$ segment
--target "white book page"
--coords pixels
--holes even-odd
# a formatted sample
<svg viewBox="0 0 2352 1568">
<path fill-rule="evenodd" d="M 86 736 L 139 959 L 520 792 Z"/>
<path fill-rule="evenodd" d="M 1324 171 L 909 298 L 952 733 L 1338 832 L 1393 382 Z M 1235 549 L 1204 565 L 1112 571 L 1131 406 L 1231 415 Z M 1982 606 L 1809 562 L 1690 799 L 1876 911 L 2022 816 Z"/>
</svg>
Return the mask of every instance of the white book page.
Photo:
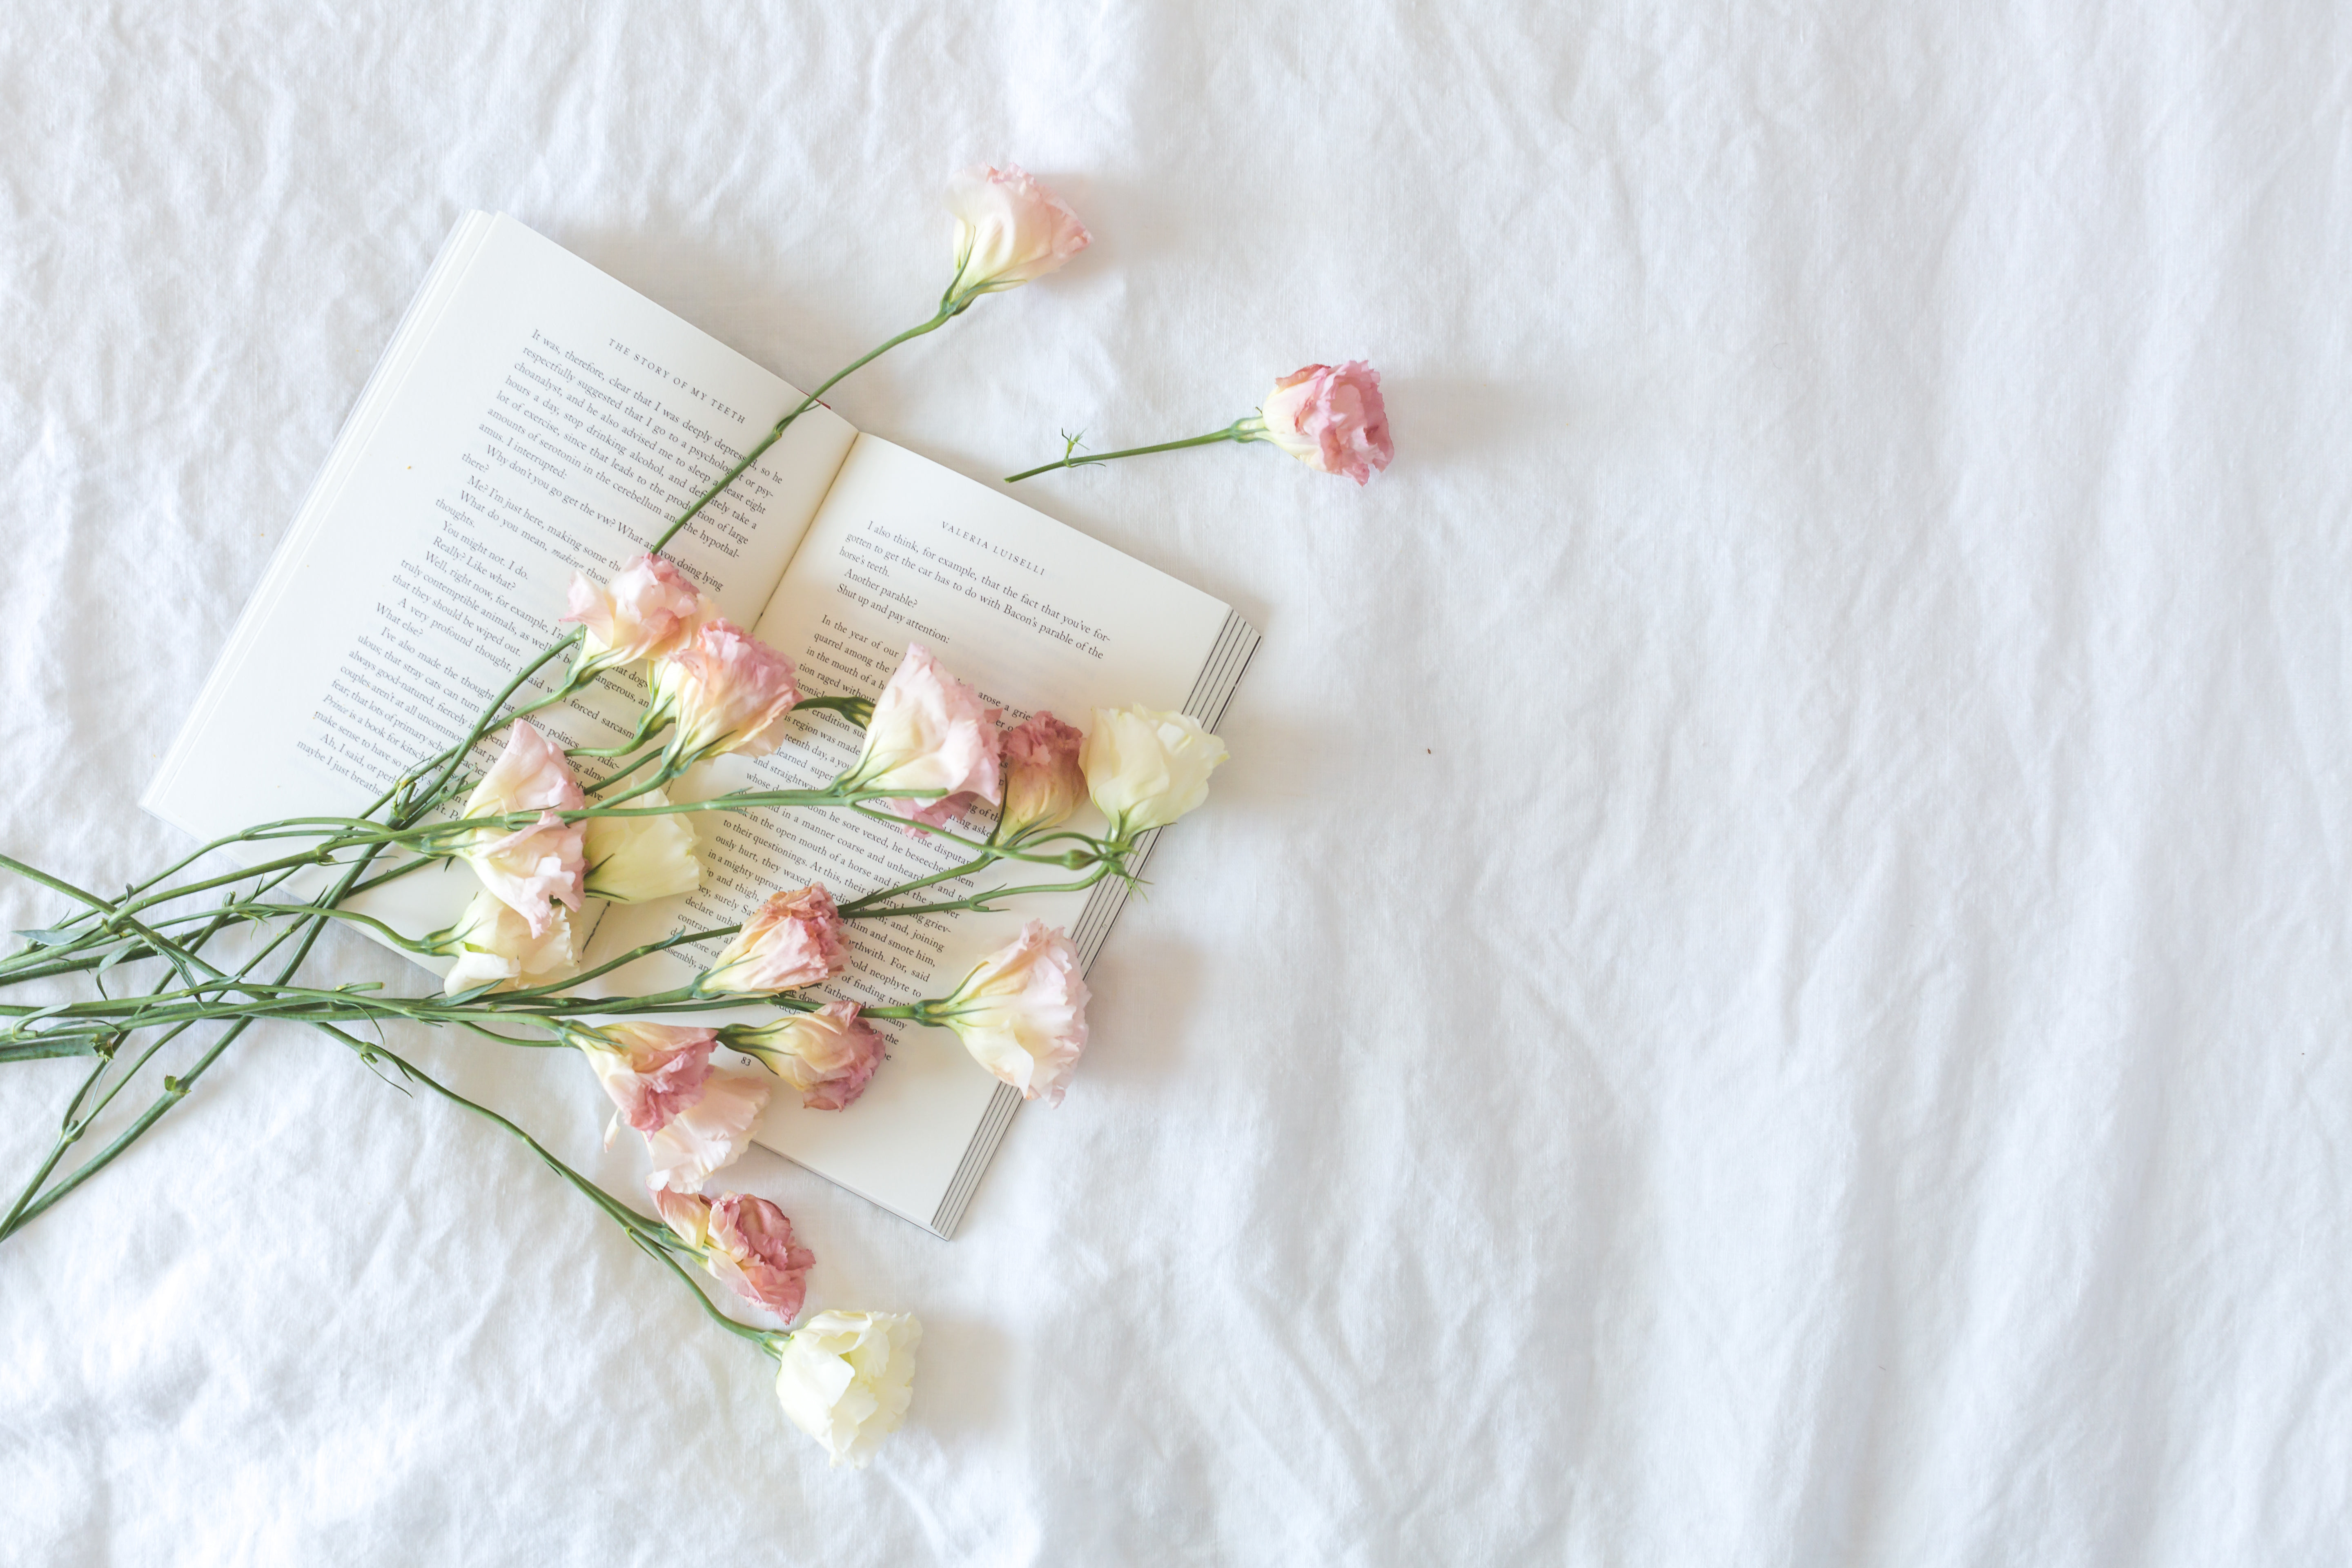
<svg viewBox="0 0 2352 1568">
<path fill-rule="evenodd" d="M 869 435 L 858 437 L 757 626 L 757 636 L 793 658 L 804 695 L 878 694 L 908 642 L 919 642 L 1014 721 L 1041 708 L 1084 728 L 1092 709 L 1137 702 L 1169 710 L 1182 707 L 1228 617 L 1225 605 L 980 484 Z M 755 1140 L 919 1224 L 929 1224 L 998 1087 L 948 1030 L 890 1024 L 892 1050 L 861 1098 L 845 1111 L 809 1111 L 782 1089 L 755 1131 Z M 962 858 L 928 838 L 844 811 L 773 810 L 697 816 L 705 886 L 685 899 L 612 911 L 600 927 L 590 956 L 601 960 L 681 931 L 734 924 L 773 890 L 821 880 L 842 901 L 948 867 Z M 851 922 L 852 965 L 826 992 L 880 1005 L 942 995 L 1030 918 L 1071 930 L 1087 896 L 1070 893 L 1017 899 L 1007 910 Z M 854 762 L 860 734 L 833 715 L 811 714 L 770 758 L 719 760 L 686 781 L 679 797 L 702 798 L 736 788 L 821 788 Z M 613 991 L 645 993 L 685 983 L 713 954 L 690 947 L 644 960 L 612 977 Z M 1001 879 L 1001 871 L 926 890 L 921 901 L 952 899 Z M 1098 832 L 1103 825 L 1090 807 L 1074 826 Z M 962 830 L 984 837 L 984 819 Z"/>
<path fill-rule="evenodd" d="M 143 804 L 204 839 L 291 815 L 356 815 L 406 766 L 454 741 L 527 658 L 553 641 L 575 567 L 603 581 L 656 536 L 802 396 L 780 379 L 510 218 L 475 214 L 462 224 L 388 353 Z M 856 433 L 823 407 L 810 411 L 667 552 L 730 616 L 749 625 L 766 604 Z M 371 895 L 363 907 L 412 934 L 446 925 L 475 889 L 468 870 L 423 871 Z M 617 745 L 634 725 L 643 687 L 620 678 L 534 720 L 563 745 Z"/>
</svg>

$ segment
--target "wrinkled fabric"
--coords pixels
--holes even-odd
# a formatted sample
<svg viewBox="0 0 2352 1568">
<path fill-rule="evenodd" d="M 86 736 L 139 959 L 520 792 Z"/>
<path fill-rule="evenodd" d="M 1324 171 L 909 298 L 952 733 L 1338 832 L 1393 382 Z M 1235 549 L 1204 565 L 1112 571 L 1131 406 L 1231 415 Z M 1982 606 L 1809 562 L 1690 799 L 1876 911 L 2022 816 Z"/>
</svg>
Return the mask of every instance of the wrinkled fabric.
<svg viewBox="0 0 2352 1568">
<path fill-rule="evenodd" d="M 783 1420 L 770 1364 L 499 1130 L 289 1026 L 255 1029 L 114 1169 L 0 1249 L 0 1555 L 45 1563 L 671 1563 L 686 1541 L 785 1563 L 2310 1563 L 2339 1559 L 2352 1510 L 2352 948 L 2346 908 L 2352 841 L 2351 21 L 2338 6 L 1563 4 L 1127 6 L 71 5 L 0 7 L 0 651 L 8 722 L 0 847 L 104 891 L 186 847 L 134 806 L 443 237 L 470 206 L 509 211 L 803 387 L 931 312 L 955 263 L 940 192 L 959 166 L 1017 160 L 1067 199 L 1095 239 L 1070 265 L 891 353 L 826 395 L 845 418 L 974 476 L 1222 428 L 1294 366 L 1362 358 L 1380 367 L 1396 461 L 1363 489 L 1231 444 L 1038 477 L 1010 493 L 1234 603 L 1267 637 L 1231 708 L 1209 803 L 1169 831 L 1092 973 L 1092 1045 L 1062 1107 L 1024 1109 L 951 1244 L 755 1150 L 726 1179 L 780 1205 L 815 1256 L 808 1305 L 919 1313 L 926 1333 L 905 1426 L 853 1472 Z M 386 1042 L 630 1197 L 646 1162 L 573 1057 L 391 1028 Z M 0 1068 L 0 1176 L 37 1163 L 80 1068 Z M 432 989 L 400 959 L 336 932 L 307 973 Z M 0 921 L 46 924 L 59 904 L 1 883 Z"/>
</svg>

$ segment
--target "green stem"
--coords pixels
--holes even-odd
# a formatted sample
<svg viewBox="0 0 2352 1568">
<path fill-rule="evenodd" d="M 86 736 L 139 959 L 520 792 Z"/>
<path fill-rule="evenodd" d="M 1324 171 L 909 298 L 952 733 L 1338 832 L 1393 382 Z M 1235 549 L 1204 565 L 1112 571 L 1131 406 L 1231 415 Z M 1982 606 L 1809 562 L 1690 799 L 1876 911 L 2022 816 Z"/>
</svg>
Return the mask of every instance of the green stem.
<svg viewBox="0 0 2352 1568">
<path fill-rule="evenodd" d="M 1251 414 L 1223 429 L 1192 437 L 1099 454 L 1078 456 L 1074 452 L 1060 459 L 1005 477 L 1004 483 L 1017 482 L 1055 469 L 1108 462 L 1111 460 L 1225 442 L 1244 442 L 1255 438 L 1265 428 L 1258 416 Z"/>
</svg>

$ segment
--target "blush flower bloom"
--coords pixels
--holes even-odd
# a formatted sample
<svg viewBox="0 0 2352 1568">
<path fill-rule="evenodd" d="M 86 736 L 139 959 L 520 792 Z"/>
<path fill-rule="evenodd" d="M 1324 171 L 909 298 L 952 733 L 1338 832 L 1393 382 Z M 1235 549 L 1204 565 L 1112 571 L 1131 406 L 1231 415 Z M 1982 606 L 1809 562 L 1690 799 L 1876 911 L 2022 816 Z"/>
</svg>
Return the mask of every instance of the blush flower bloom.
<svg viewBox="0 0 2352 1568">
<path fill-rule="evenodd" d="M 832 898 L 821 883 L 773 894 L 753 913 L 700 980 L 705 994 L 767 994 L 815 984 L 839 973 L 846 959 L 845 926 Z"/>
<path fill-rule="evenodd" d="M 707 624 L 656 667 L 655 703 L 677 726 L 667 752 L 669 760 L 681 766 L 719 754 L 766 755 L 778 746 L 799 695 L 793 661 L 721 617 Z"/>
<path fill-rule="evenodd" d="M 1002 737 L 1003 805 L 995 837 L 1001 844 L 1056 827 L 1068 819 L 1087 797 L 1086 780 L 1080 763 L 1084 733 L 1042 710 Z"/>
<path fill-rule="evenodd" d="M 1243 438 L 1267 441 L 1317 470 L 1351 478 L 1361 485 L 1391 462 L 1393 451 L 1377 374 L 1365 361 L 1351 361 L 1336 367 L 1314 363 L 1278 380 L 1260 411 L 1264 432 L 1248 431 Z"/>
<path fill-rule="evenodd" d="M 445 977 L 444 991 L 452 995 L 488 983 L 500 990 L 515 984 L 536 985 L 562 977 L 573 967 L 574 952 L 568 915 L 562 908 L 554 908 L 543 931 L 534 936 L 524 918 L 486 889 L 477 893 L 436 949 L 457 960 Z"/>
<path fill-rule="evenodd" d="M 647 1179 L 649 1187 L 684 1193 L 698 1192 L 710 1176 L 740 1157 L 749 1140 L 749 1132 L 771 1095 L 769 1085 L 761 1075 L 713 1072 L 704 1080 L 702 1096 L 677 1111 L 658 1131 L 646 1135 L 653 1166 Z"/>
<path fill-rule="evenodd" d="M 947 203 L 956 220 L 957 273 L 944 298 L 949 307 L 959 308 L 983 293 L 1009 289 L 1053 272 L 1087 247 L 1091 238 L 1068 205 L 1017 166 L 1008 164 L 1004 170 L 981 166 L 961 172 L 950 183 Z"/>
<path fill-rule="evenodd" d="M 1058 1105 L 1088 1036 L 1084 1009 L 1090 996 L 1074 945 L 1064 933 L 1032 920 L 1013 941 L 975 967 L 952 996 L 932 1009 L 936 1016 L 957 1033 L 973 1058 L 1001 1080 L 1020 1089 L 1025 1097 Z"/>
<path fill-rule="evenodd" d="M 652 1194 L 658 1212 L 674 1233 L 701 1253 L 707 1271 L 742 1296 L 789 1323 L 801 1310 L 805 1296 L 805 1277 L 814 1261 L 813 1253 L 797 1244 L 789 1218 L 772 1202 L 752 1195 L 729 1193 L 714 1203 L 698 1195 L 655 1188 Z"/>
<path fill-rule="evenodd" d="M 910 643 L 887 687 L 875 702 L 860 757 L 843 782 L 845 787 L 946 791 L 935 799 L 887 799 L 880 804 L 915 822 L 939 826 L 976 799 L 996 804 L 1001 794 L 996 709 L 987 706 L 973 689 L 942 670 L 925 647 Z"/>
<path fill-rule="evenodd" d="M 574 670 L 583 676 L 657 658 L 680 648 L 709 616 L 699 592 L 669 558 L 649 553 L 630 563 L 605 586 L 575 571 L 569 585 L 567 612 L 560 621 L 582 625 L 585 634 Z"/>
<path fill-rule="evenodd" d="M 922 1326 L 912 1314 L 829 1310 L 820 1312 L 774 1347 L 780 1362 L 776 1394 L 788 1418 L 824 1447 L 834 1466 L 865 1467 L 886 1436 L 899 1428 L 909 1401 Z"/>
<path fill-rule="evenodd" d="M 467 800 L 460 816 L 468 819 L 540 811 L 538 821 L 515 829 L 482 828 L 469 831 L 453 851 L 468 863 L 490 891 L 523 917 L 533 937 L 546 935 L 551 920 L 551 903 L 560 902 L 577 911 L 583 898 L 583 826 L 563 822 L 557 813 L 579 810 L 585 803 L 562 753 L 527 721 L 515 722 L 504 750 Z"/>
<path fill-rule="evenodd" d="M 625 1023 L 618 1023 L 572 1031 L 568 1037 L 583 1050 L 623 1121 L 650 1138 L 703 1097 L 717 1032 L 712 1028 Z"/>
<path fill-rule="evenodd" d="M 641 816 L 589 817 L 584 823 L 584 890 L 588 896 L 620 903 L 640 902 L 692 891 L 700 885 L 701 868 L 693 852 L 697 835 L 684 813 Z M 669 805 L 666 793 L 656 790 L 627 799 L 623 809 Z"/>
<path fill-rule="evenodd" d="M 860 1017 L 858 1003 L 835 999 L 814 1013 L 793 1014 L 765 1026 L 730 1026 L 719 1031 L 722 1044 L 751 1056 L 801 1093 L 806 1109 L 834 1110 L 845 1109 L 860 1096 L 884 1056 L 887 1043 L 876 1028 Z"/>
<path fill-rule="evenodd" d="M 1081 760 L 1088 790 L 1117 837 L 1124 839 L 1173 821 L 1203 803 L 1212 772 L 1230 756 L 1223 742 L 1189 716 L 1133 706 L 1093 711 L 1094 725 L 1085 739 Z"/>
</svg>

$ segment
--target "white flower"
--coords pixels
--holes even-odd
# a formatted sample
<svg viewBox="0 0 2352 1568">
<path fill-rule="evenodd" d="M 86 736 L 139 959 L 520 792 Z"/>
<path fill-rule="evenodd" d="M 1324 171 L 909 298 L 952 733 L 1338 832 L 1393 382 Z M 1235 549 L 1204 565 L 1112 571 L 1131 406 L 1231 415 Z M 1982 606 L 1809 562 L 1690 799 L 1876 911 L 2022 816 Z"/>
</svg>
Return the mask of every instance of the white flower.
<svg viewBox="0 0 2352 1568">
<path fill-rule="evenodd" d="M 668 814 L 650 816 L 589 817 L 585 822 L 583 858 L 586 867 L 584 890 L 588 896 L 620 903 L 641 902 L 696 890 L 700 884 L 700 867 L 693 852 L 697 837 L 687 814 Z M 666 806 L 671 804 L 664 792 L 655 790 L 625 802 L 622 809 Z"/>
<path fill-rule="evenodd" d="M 908 1404 L 922 1326 L 913 1314 L 828 1310 L 818 1313 L 784 1341 L 779 1351 L 778 1398 L 790 1420 L 825 1447 L 833 1464 L 864 1468 L 885 1437 L 899 1427 Z"/>
<path fill-rule="evenodd" d="M 1013 941 L 981 963 L 937 1011 L 942 1021 L 958 1034 L 972 1057 L 1001 1080 L 1022 1090 L 1024 1097 L 1058 1105 L 1088 1036 L 1084 1009 L 1090 997 L 1074 945 L 1064 933 L 1032 920 Z"/>
<path fill-rule="evenodd" d="M 1085 739 L 1081 761 L 1091 797 L 1110 824 L 1115 837 L 1125 838 L 1170 823 L 1198 806 L 1205 799 L 1210 773 L 1230 755 L 1223 742 L 1188 715 L 1130 707 L 1094 710 L 1094 724 Z"/>
<path fill-rule="evenodd" d="M 486 984 L 536 985 L 562 977 L 573 967 L 574 956 L 567 913 L 560 907 L 553 908 L 545 931 L 534 937 L 525 918 L 487 889 L 478 892 L 437 949 L 457 959 L 445 978 L 445 992 L 453 994 Z"/>
</svg>

